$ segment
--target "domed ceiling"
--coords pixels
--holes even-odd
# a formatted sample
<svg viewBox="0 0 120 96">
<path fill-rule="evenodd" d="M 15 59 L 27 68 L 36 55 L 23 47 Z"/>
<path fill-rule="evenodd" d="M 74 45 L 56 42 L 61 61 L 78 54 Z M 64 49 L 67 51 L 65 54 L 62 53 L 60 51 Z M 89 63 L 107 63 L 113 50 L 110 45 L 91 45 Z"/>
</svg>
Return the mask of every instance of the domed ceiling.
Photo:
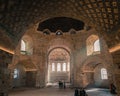
<svg viewBox="0 0 120 96">
<path fill-rule="evenodd" d="M 38 31 L 43 31 L 47 29 L 54 33 L 56 33 L 56 31 L 61 30 L 63 32 L 68 32 L 72 29 L 76 30 L 77 31 L 82 30 L 84 27 L 84 23 L 82 21 L 70 18 L 64 17 L 57 17 L 55 18 L 49 19 L 45 21 L 40 23 L 38 27 Z"/>
<path fill-rule="evenodd" d="M 0 0 L 0 28 L 7 29 L 5 33 L 5 34 L 9 36 L 13 43 L 17 44 L 28 28 L 32 27 L 35 24 L 40 23 L 51 18 L 58 17 L 65 17 L 74 18 L 78 20 L 82 21 L 86 24 L 84 25 L 90 25 L 98 28 L 99 29 L 100 29 L 101 34 L 107 36 L 106 38 L 105 38 L 107 42 L 109 47 L 114 46 L 117 42 L 118 44 L 120 40 L 116 40 L 117 33 L 116 35 L 115 31 L 114 31 L 115 35 L 110 34 L 119 27 L 118 25 L 120 24 L 120 0 L 51 0 L 53 1 L 49 0 Z M 120 39 L 120 37 L 117 38 Z"/>
</svg>

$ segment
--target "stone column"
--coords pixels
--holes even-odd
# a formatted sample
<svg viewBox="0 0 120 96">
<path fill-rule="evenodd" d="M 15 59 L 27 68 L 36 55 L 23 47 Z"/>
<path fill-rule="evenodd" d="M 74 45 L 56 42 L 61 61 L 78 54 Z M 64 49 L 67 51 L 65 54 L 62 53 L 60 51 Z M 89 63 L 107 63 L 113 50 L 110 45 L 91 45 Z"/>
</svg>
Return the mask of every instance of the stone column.
<svg viewBox="0 0 120 96">
<path fill-rule="evenodd" d="M 43 73 L 41 72 L 43 71 L 38 70 L 40 71 L 37 71 L 36 84 L 37 89 L 38 88 L 42 88 L 45 87 L 45 81 L 44 77 L 45 77 Z"/>
<path fill-rule="evenodd" d="M 39 58 L 38 64 L 37 65 L 38 69 L 36 77 L 36 86 L 37 88 L 41 88 L 45 87 L 45 76 L 46 68 L 45 70 L 46 66 L 46 62 L 45 57 L 46 59 L 45 54 L 45 50 L 44 52 L 43 48 L 40 48 L 40 50 L 39 54 L 37 54 Z"/>
<path fill-rule="evenodd" d="M 12 54 L 8 53 L 4 51 L 0 50 L 0 59 L 1 57 L 0 62 L 0 96 L 8 96 L 8 91 L 10 87 L 10 73 L 8 69 L 8 64 L 10 64 L 12 60 Z"/>
</svg>

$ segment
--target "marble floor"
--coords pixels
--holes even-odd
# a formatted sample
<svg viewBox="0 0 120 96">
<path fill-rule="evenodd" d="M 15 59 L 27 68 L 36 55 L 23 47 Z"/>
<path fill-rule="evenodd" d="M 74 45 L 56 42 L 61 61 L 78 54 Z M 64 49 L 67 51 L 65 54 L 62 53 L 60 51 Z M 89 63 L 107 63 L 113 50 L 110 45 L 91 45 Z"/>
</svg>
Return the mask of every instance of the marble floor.
<svg viewBox="0 0 120 96">
<path fill-rule="evenodd" d="M 40 89 L 34 88 L 22 88 L 20 89 L 16 89 L 10 92 L 9 95 L 10 96 L 74 96 L 74 89 L 66 88 L 67 89 L 52 88 L 44 88 Z M 90 89 L 86 89 L 86 91 L 88 95 L 89 96 L 116 96 L 118 95 L 114 95 L 110 94 L 109 90 L 107 89 L 100 89 L 96 88 L 92 88 Z"/>
</svg>

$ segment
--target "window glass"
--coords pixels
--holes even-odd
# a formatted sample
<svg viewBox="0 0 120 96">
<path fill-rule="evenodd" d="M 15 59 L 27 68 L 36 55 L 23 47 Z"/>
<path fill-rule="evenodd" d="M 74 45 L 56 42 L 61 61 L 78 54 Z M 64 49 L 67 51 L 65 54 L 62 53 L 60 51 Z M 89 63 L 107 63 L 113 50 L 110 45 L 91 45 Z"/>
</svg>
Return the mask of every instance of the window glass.
<svg viewBox="0 0 120 96">
<path fill-rule="evenodd" d="M 99 39 L 95 41 L 94 44 L 94 51 L 100 51 L 100 46 Z"/>
<path fill-rule="evenodd" d="M 26 45 L 24 40 L 21 40 L 21 51 L 26 51 L 26 47 L 25 49 Z"/>
<path fill-rule="evenodd" d="M 107 72 L 108 71 L 104 68 L 102 68 L 101 71 L 101 79 L 108 79 Z"/>
<path fill-rule="evenodd" d="M 13 76 L 14 79 L 18 77 L 18 70 L 16 69 L 14 69 L 14 78 Z"/>
<path fill-rule="evenodd" d="M 63 63 L 63 71 L 66 71 L 66 63 Z"/>
<path fill-rule="evenodd" d="M 70 63 L 68 61 L 67 67 L 67 71 L 70 71 Z"/>
<path fill-rule="evenodd" d="M 57 63 L 57 71 L 61 71 L 61 64 L 59 63 Z"/>
<path fill-rule="evenodd" d="M 52 63 L 52 71 L 55 71 L 55 65 L 56 64 Z"/>
</svg>

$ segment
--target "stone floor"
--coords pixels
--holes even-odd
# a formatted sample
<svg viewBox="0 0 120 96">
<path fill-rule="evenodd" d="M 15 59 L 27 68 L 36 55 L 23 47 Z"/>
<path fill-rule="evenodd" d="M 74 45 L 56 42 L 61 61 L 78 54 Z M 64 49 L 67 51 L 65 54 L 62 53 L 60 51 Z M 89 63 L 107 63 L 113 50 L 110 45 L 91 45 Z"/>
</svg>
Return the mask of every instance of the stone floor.
<svg viewBox="0 0 120 96">
<path fill-rule="evenodd" d="M 65 89 L 53 88 L 45 88 L 39 89 L 31 88 L 27 89 L 29 88 L 21 88 L 23 89 L 14 90 L 9 93 L 9 96 L 74 96 L 74 89 L 68 89 L 70 88 Z M 116 96 L 118 95 L 114 95 L 110 94 L 109 90 L 107 89 L 103 89 L 94 88 L 90 89 L 86 89 L 86 91 L 88 95 L 89 96 Z"/>
</svg>

